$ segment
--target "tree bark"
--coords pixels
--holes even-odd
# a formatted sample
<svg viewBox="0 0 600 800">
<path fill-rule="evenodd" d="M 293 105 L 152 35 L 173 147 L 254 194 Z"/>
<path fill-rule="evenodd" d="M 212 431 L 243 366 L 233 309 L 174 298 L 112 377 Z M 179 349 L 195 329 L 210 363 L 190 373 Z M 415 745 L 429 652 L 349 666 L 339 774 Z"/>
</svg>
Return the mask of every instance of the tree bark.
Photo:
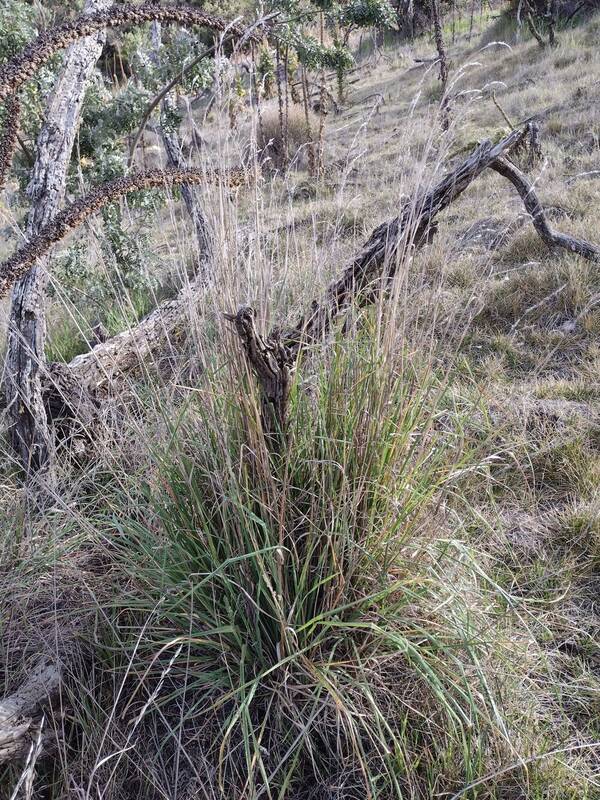
<svg viewBox="0 0 600 800">
<path fill-rule="evenodd" d="M 60 683 L 60 671 L 57 665 L 49 661 L 41 660 L 31 672 L 25 683 L 14 693 L 0 702 L 0 765 L 4 763 L 24 759 L 35 745 L 39 735 L 44 735 L 39 726 L 42 709 L 51 700 L 58 690 Z"/>
<path fill-rule="evenodd" d="M 6 367 L 6 398 L 9 415 L 9 430 L 11 442 L 27 475 L 28 482 L 39 484 L 33 493 L 39 497 L 52 490 L 52 472 L 49 468 L 51 446 L 50 435 L 41 393 L 41 372 L 43 368 L 46 331 L 45 304 L 48 258 L 44 257 L 37 260 L 28 273 L 14 286 L 8 329 L 8 345 Z M 48 224 L 57 213 L 65 197 L 67 172 L 86 88 L 105 41 L 104 33 L 96 33 L 71 46 L 66 55 L 63 66 L 47 105 L 44 125 L 38 137 L 36 160 L 27 192 L 32 202 L 25 235 L 29 240 Z M 113 0 L 86 0 L 85 12 L 89 14 L 109 8 Z"/>
</svg>

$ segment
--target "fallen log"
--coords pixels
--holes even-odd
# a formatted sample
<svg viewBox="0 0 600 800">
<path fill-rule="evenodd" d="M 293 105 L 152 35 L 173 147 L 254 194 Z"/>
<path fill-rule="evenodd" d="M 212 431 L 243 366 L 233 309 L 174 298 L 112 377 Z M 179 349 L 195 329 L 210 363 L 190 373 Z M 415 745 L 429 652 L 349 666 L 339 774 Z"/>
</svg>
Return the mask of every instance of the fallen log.
<svg viewBox="0 0 600 800">
<path fill-rule="evenodd" d="M 399 216 L 375 229 L 359 254 L 346 268 L 339 279 L 330 285 L 321 300 L 313 302 L 310 312 L 293 327 L 282 333 L 277 328 L 264 337 L 258 330 L 253 309 L 244 306 L 235 314 L 227 314 L 226 318 L 233 323 L 240 339 L 248 362 L 258 381 L 261 391 L 263 410 L 263 424 L 268 442 L 272 440 L 272 430 L 285 431 L 287 408 L 282 399 L 287 397 L 286 388 L 300 352 L 329 334 L 334 324 L 352 305 L 373 302 L 391 281 L 410 250 L 427 241 L 438 214 L 446 208 L 486 169 L 492 168 L 511 182 L 518 191 L 539 235 L 550 246 L 563 248 L 593 262 L 600 262 L 600 249 L 589 243 L 551 229 L 546 220 L 542 206 L 531 184 L 519 169 L 504 157 L 525 141 L 530 132 L 530 124 L 522 128 L 514 131 L 496 145 L 485 141 L 461 164 L 428 192 L 420 192 L 404 205 Z"/>
<path fill-rule="evenodd" d="M 26 681 L 17 691 L 0 702 L 0 764 L 26 758 L 40 736 L 40 718 L 44 708 L 56 694 L 60 685 L 60 671 L 57 665 L 42 659 L 30 673 Z"/>
</svg>

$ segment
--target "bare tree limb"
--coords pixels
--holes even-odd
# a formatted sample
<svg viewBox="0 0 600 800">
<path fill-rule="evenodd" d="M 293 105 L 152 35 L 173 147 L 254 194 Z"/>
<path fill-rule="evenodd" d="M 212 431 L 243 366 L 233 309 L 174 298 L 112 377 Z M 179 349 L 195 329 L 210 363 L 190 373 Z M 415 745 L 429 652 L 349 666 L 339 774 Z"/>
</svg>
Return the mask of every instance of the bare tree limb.
<svg viewBox="0 0 600 800">
<path fill-rule="evenodd" d="M 404 205 L 400 215 L 375 229 L 359 254 L 346 268 L 338 280 L 331 285 L 321 300 L 314 303 L 311 311 L 283 335 L 284 344 L 295 352 L 327 335 L 335 322 L 349 307 L 353 302 L 367 291 L 372 292 L 377 291 L 382 279 L 388 280 L 392 278 L 404 254 L 413 244 L 417 246 L 424 241 L 435 217 L 451 203 L 487 168 L 500 156 L 508 152 L 525 139 L 529 129 L 525 127 L 514 131 L 496 145 L 489 142 L 482 143 L 465 161 L 452 171 L 428 192 L 420 192 Z"/>
<path fill-rule="evenodd" d="M 552 230 L 545 219 L 543 209 L 525 176 L 504 157 L 525 141 L 531 133 L 529 125 L 514 131 L 496 145 L 485 141 L 463 162 L 428 192 L 421 192 L 405 204 L 399 216 L 375 229 L 361 251 L 319 301 L 314 301 L 310 313 L 282 335 L 277 329 L 265 338 L 257 334 L 253 310 L 243 306 L 236 315 L 225 315 L 233 323 L 242 343 L 246 357 L 258 380 L 264 407 L 274 408 L 279 430 L 285 427 L 287 394 L 284 390 L 301 351 L 324 338 L 331 330 L 334 324 L 354 303 L 365 304 L 373 301 L 389 284 L 411 247 L 420 247 L 434 228 L 436 216 L 455 200 L 485 169 L 492 168 L 511 181 L 518 191 L 539 235 L 550 245 L 562 247 L 593 261 L 600 261 L 600 250 L 589 243 Z M 265 431 L 268 442 L 272 437 L 272 430 L 267 419 Z"/>
<path fill-rule="evenodd" d="M 274 330 L 267 337 L 263 337 L 257 330 L 255 322 L 255 311 L 247 305 L 239 309 L 236 314 L 225 314 L 225 318 L 232 323 L 242 342 L 248 362 L 256 375 L 261 387 L 262 406 L 261 413 L 264 434 L 272 451 L 278 451 L 285 440 L 287 409 L 292 377 L 295 366 L 295 360 L 282 342 L 278 331 Z"/>
<path fill-rule="evenodd" d="M 202 61 L 217 50 L 216 44 L 204 50 L 188 64 L 183 65 L 176 75 L 155 95 L 146 107 L 130 148 L 128 159 L 128 167 L 132 166 L 136 149 L 153 112 L 176 86 L 180 83 L 189 72 Z M 238 25 L 230 24 L 224 33 L 223 42 L 233 39 L 237 39 L 237 49 L 256 39 L 258 31 L 265 28 L 278 16 L 278 11 L 260 18 L 242 32 Z"/>
<path fill-rule="evenodd" d="M 494 170 L 511 182 L 515 187 L 521 198 L 537 232 L 544 242 L 551 247 L 559 247 L 577 254 L 590 261 L 600 262 L 600 248 L 570 235 L 553 230 L 548 223 L 542 206 L 532 184 L 522 172 L 513 164 L 504 158 L 499 157 L 489 166 Z"/>
</svg>

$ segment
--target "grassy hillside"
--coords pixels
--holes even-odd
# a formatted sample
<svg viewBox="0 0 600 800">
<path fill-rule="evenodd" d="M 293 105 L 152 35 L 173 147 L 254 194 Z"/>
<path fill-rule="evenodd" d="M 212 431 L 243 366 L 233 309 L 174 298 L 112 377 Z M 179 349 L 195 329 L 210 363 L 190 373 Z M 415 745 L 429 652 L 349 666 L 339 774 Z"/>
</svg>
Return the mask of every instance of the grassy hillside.
<svg viewBox="0 0 600 800">
<path fill-rule="evenodd" d="M 340 109 L 326 116 L 323 178 L 307 175 L 305 146 L 286 175 L 266 167 L 251 186 L 203 188 L 205 206 L 218 238 L 216 283 L 189 311 L 185 336 L 105 404 L 91 444 L 80 430 L 58 453 L 60 493 L 44 515 L 26 515 L 18 471 L 7 445 L 0 445 L 0 695 L 17 690 L 41 656 L 58 659 L 63 673 L 60 698 L 32 728 L 28 761 L 0 769 L 0 797 L 57 798 L 273 798 L 336 800 L 355 798 L 590 800 L 600 797 L 600 279 L 598 266 L 541 242 L 511 185 L 488 170 L 442 216 L 430 243 L 407 254 L 389 292 L 361 310 L 327 341 L 310 347 L 293 374 L 286 448 L 273 453 L 262 435 L 258 389 L 224 313 L 250 303 L 262 330 L 294 322 L 326 288 L 377 225 L 396 214 L 403 199 L 437 180 L 484 138 L 499 139 L 514 125 L 538 114 L 542 155 L 528 171 L 554 227 L 600 245 L 600 17 L 559 32 L 558 47 L 544 49 L 492 15 L 478 20 L 470 37 L 466 21 L 445 29 L 450 58 L 450 130 L 442 133 L 434 46 L 429 37 L 372 48 L 363 40 Z M 143 297 L 124 290 L 103 321 L 116 333 L 188 280 L 192 248 L 189 222 L 177 195 L 145 217 L 156 280 Z M 204 142 L 194 164 L 230 166 L 243 162 L 258 123 L 244 107 L 230 128 L 227 97 L 210 108 L 191 109 L 184 130 L 198 129 Z M 67 301 L 57 278 L 50 323 L 48 358 L 64 361 L 85 350 L 96 308 Z M 93 224 L 80 236 L 88 263 L 103 270 L 102 231 Z M 149 132 L 140 159 L 160 158 L 157 136 Z M 128 224 L 143 226 L 133 210 Z"/>
</svg>

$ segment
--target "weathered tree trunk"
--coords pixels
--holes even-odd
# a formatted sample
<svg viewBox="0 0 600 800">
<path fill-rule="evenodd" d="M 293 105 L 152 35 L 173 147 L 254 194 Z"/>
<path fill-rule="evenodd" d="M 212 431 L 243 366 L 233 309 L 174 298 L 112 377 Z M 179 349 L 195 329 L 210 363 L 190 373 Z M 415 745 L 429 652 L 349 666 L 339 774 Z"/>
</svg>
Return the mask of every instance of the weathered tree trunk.
<svg viewBox="0 0 600 800">
<path fill-rule="evenodd" d="M 10 439 L 26 472 L 29 484 L 35 479 L 38 491 L 45 484 L 46 493 L 52 490 L 52 472 L 49 466 L 51 446 L 50 435 L 41 393 L 41 372 L 43 368 L 46 331 L 45 296 L 47 281 L 47 256 L 37 260 L 28 273 L 14 286 L 8 331 L 8 346 L 6 366 L 6 397 L 9 414 Z M 68 167 L 86 87 L 105 41 L 105 34 L 97 33 L 72 45 L 65 56 L 64 64 L 47 105 L 45 123 L 38 138 L 36 161 L 27 191 L 32 203 L 25 236 L 32 238 L 55 216 L 64 200 Z M 85 13 L 92 13 L 106 9 L 112 4 L 112 0 L 86 0 Z M 44 492 L 35 492 L 40 498 Z"/>
<path fill-rule="evenodd" d="M 202 209 L 198 193 L 190 184 L 182 184 L 181 191 L 186 207 L 193 224 L 198 250 L 197 268 L 196 273 L 207 285 L 210 281 L 212 276 L 210 266 L 210 262 L 212 258 L 213 244 L 209 223 Z M 160 132 L 168 159 L 169 166 L 180 169 L 186 166 L 182 157 L 182 147 L 176 130 L 169 130 L 161 123 Z M 160 65 L 160 48 L 162 47 L 161 26 L 159 22 L 154 22 L 152 29 L 153 50 L 156 63 Z M 175 104 L 167 94 L 163 99 L 161 105 L 162 114 L 167 116 L 172 115 L 175 110 Z"/>
</svg>

